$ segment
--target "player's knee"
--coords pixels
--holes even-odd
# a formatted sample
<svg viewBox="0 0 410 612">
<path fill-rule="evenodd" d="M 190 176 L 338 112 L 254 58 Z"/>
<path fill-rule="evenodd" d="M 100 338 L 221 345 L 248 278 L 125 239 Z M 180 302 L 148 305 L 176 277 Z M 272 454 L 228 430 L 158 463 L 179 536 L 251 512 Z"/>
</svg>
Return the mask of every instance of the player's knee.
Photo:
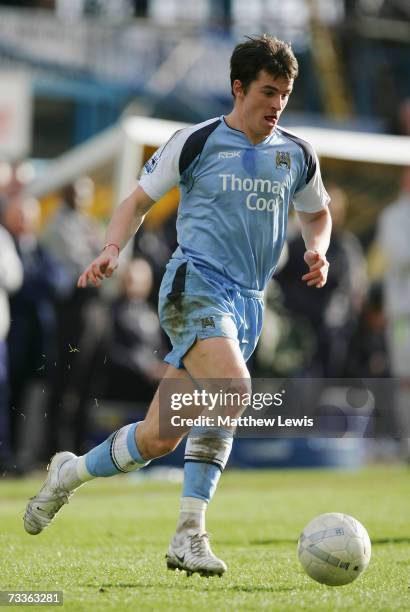
<svg viewBox="0 0 410 612">
<path fill-rule="evenodd" d="M 233 381 L 231 384 L 231 388 L 232 388 L 240 395 L 242 400 L 244 395 L 249 394 L 251 391 L 251 379 L 249 378 L 243 378 Z"/>
<path fill-rule="evenodd" d="M 223 404 L 225 414 L 234 417 L 240 415 L 244 410 L 247 405 L 249 405 L 249 398 L 252 391 L 250 378 L 244 378 L 242 379 L 234 379 L 226 390 Z"/>
</svg>

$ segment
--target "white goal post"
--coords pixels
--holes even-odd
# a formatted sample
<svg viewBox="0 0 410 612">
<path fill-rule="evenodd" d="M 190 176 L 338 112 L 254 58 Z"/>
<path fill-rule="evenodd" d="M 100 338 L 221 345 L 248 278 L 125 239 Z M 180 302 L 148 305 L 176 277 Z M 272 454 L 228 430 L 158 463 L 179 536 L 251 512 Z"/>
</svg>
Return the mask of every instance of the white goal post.
<svg viewBox="0 0 410 612">
<path fill-rule="evenodd" d="M 176 130 L 186 127 L 186 124 L 144 117 L 130 116 L 122 119 L 119 123 L 72 150 L 62 155 L 46 166 L 44 170 L 28 187 L 28 191 L 37 197 L 41 197 L 58 190 L 65 185 L 107 163 L 114 163 L 116 168 L 115 204 L 122 200 L 135 186 L 138 173 L 142 166 L 145 146 L 158 147 L 165 143 Z M 396 166 L 410 166 L 410 137 L 366 133 L 311 127 L 299 127 L 290 130 L 311 143 L 320 157 L 325 157 L 330 159 L 391 165 Z"/>
</svg>

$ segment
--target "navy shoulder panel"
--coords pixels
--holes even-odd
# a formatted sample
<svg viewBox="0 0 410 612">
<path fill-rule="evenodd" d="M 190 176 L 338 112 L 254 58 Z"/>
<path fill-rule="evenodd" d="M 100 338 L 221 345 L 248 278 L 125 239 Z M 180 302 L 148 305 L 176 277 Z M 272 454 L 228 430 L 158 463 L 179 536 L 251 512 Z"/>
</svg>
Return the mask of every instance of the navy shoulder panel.
<svg viewBox="0 0 410 612">
<path fill-rule="evenodd" d="M 314 175 L 316 171 L 316 159 L 313 148 L 308 142 L 298 137 L 293 134 L 286 131 L 281 128 L 277 128 L 278 131 L 286 137 L 294 142 L 301 147 L 304 155 L 305 162 L 307 166 L 307 178 L 306 183 L 308 184 Z"/>
<path fill-rule="evenodd" d="M 187 169 L 192 162 L 202 151 L 208 138 L 212 133 L 220 124 L 222 120 L 219 119 L 193 132 L 187 139 L 182 148 L 179 161 L 179 170 L 181 176 L 186 169 Z"/>
</svg>

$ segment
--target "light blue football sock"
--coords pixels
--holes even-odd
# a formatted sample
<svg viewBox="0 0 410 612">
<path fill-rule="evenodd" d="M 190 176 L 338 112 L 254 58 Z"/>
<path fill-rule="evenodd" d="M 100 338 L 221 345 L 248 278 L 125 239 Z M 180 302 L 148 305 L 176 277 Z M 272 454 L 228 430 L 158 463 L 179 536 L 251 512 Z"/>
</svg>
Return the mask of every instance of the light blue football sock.
<svg viewBox="0 0 410 612">
<path fill-rule="evenodd" d="M 186 497 L 202 499 L 208 503 L 212 498 L 214 494 L 222 472 L 219 467 L 211 464 L 199 462 L 186 462 L 184 465 L 184 483 L 182 497 Z"/>
<path fill-rule="evenodd" d="M 139 423 L 137 422 L 123 427 L 109 436 L 106 440 L 82 457 L 82 465 L 91 477 L 106 477 L 121 473 L 131 472 L 147 465 L 150 461 L 145 461 L 140 454 L 135 439 L 135 431 Z M 77 470 L 81 473 L 81 468 Z"/>
<path fill-rule="evenodd" d="M 208 503 L 212 499 L 221 475 L 226 465 L 232 448 L 233 436 L 232 432 L 221 428 L 193 428 L 188 437 L 185 452 L 183 498 L 187 497 L 201 499 Z"/>
</svg>

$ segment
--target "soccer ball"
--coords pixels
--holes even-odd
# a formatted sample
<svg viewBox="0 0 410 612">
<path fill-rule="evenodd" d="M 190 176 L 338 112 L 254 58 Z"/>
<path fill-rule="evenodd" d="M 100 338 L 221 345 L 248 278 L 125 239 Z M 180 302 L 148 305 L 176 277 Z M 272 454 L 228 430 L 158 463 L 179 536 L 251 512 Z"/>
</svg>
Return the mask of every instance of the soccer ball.
<svg viewBox="0 0 410 612">
<path fill-rule="evenodd" d="M 309 576 L 319 582 L 331 586 L 345 585 L 355 580 L 367 567 L 370 561 L 371 551 L 371 543 L 367 532 L 361 523 L 351 516 L 340 513 L 327 513 L 316 517 L 305 527 L 298 541 L 298 557 L 303 567 Z"/>
</svg>

